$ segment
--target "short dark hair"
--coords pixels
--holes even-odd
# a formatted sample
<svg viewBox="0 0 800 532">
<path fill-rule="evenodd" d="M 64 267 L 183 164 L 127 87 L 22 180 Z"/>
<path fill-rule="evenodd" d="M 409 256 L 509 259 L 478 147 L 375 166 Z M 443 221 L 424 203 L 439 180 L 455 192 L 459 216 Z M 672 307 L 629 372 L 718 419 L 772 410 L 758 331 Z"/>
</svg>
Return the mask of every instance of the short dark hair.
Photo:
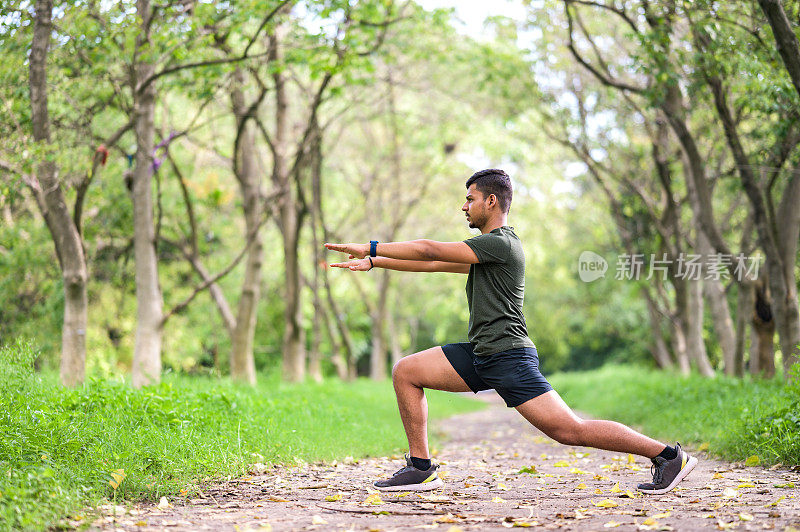
<svg viewBox="0 0 800 532">
<path fill-rule="evenodd" d="M 474 183 L 479 191 L 486 197 L 491 194 L 494 194 L 498 200 L 501 210 L 505 213 L 509 213 L 513 193 L 510 178 L 505 171 L 498 169 L 485 169 L 475 173 L 466 181 L 466 188 L 468 188 Z"/>
</svg>

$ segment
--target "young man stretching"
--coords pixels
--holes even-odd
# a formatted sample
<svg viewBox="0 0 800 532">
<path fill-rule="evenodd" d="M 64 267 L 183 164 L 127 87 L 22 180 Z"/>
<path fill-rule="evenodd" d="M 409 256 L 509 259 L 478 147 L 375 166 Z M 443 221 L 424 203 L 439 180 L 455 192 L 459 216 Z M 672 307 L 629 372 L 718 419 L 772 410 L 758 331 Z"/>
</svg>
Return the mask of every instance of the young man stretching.
<svg viewBox="0 0 800 532">
<path fill-rule="evenodd" d="M 469 311 L 469 343 L 448 344 L 428 349 L 403 358 L 393 368 L 392 376 L 400 413 L 409 444 L 407 464 L 389 479 L 374 482 L 375 487 L 385 491 L 430 490 L 444 485 L 437 474 L 438 465 L 431 463 L 427 439 L 427 405 L 424 388 L 456 392 L 477 391 L 493 388 L 512 407 L 539 430 L 560 443 L 636 454 L 652 459 L 653 481 L 637 486 L 644 493 L 661 494 L 673 489 L 696 465 L 697 459 L 686 454 L 679 444 L 671 447 L 643 435 L 620 423 L 603 420 L 582 420 L 564 402 L 540 372 L 537 351 L 528 335 L 522 309 L 523 305 L 525 260 L 520 240 L 507 222 L 512 196 L 512 186 L 508 175 L 503 170 L 489 169 L 475 173 L 468 179 L 466 201 L 462 207 L 471 228 L 479 228 L 482 234 L 461 242 L 441 242 L 422 240 L 404 242 L 357 244 L 325 244 L 326 249 L 347 253 L 352 261 L 330 265 L 355 271 L 367 271 L 375 267 L 414 272 L 448 272 L 468 274 L 466 288 Z"/>
</svg>

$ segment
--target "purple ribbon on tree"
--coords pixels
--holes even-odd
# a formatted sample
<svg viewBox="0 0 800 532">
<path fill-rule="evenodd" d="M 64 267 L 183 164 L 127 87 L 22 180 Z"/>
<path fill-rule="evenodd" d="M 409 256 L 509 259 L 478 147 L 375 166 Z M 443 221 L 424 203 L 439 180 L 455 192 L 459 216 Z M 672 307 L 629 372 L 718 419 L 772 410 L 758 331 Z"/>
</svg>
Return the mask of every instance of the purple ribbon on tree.
<svg viewBox="0 0 800 532">
<path fill-rule="evenodd" d="M 158 144 L 154 148 L 152 152 L 152 163 L 151 167 L 152 173 L 156 173 L 159 169 L 162 164 L 163 164 L 163 160 L 157 157 L 156 154 L 159 149 L 166 151 L 169 145 L 178 135 L 175 131 L 171 131 L 167 138 L 163 140 Z"/>
</svg>

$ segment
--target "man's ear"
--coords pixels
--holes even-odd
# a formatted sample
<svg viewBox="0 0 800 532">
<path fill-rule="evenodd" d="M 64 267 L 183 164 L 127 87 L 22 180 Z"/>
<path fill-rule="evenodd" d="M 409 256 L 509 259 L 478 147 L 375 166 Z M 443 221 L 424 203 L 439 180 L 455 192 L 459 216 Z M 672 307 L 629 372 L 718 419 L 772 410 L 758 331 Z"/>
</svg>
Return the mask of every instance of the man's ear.
<svg viewBox="0 0 800 532">
<path fill-rule="evenodd" d="M 497 205 L 498 201 L 496 196 L 494 194 L 490 194 L 487 199 L 487 203 L 489 208 L 494 207 L 492 206 Z"/>
</svg>

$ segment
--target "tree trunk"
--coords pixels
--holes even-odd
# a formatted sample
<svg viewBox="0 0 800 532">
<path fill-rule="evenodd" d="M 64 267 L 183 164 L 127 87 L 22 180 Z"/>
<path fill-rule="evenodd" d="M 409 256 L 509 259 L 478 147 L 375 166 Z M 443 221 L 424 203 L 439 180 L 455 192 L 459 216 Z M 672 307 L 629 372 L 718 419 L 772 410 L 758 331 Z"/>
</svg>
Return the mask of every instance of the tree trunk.
<svg viewBox="0 0 800 532">
<path fill-rule="evenodd" d="M 154 66 L 146 59 L 140 58 L 149 39 L 150 20 L 152 16 L 149 0 L 137 0 L 137 13 L 142 25 L 142 32 L 137 36 L 134 64 L 134 127 L 137 143 L 133 173 L 134 245 L 137 309 L 137 324 L 133 357 L 132 380 L 135 388 L 160 382 L 161 363 L 163 302 L 159 284 L 153 215 L 153 203 L 151 186 L 154 138 L 155 85 L 151 82 L 145 87 L 140 86 L 154 74 Z"/>
<path fill-rule="evenodd" d="M 302 380 L 305 376 L 305 362 L 306 358 L 302 326 L 301 307 L 301 289 L 298 258 L 299 221 L 297 202 L 297 194 L 293 186 L 288 157 L 289 109 L 285 75 L 280 69 L 276 68 L 272 75 L 275 85 L 275 131 L 273 139 L 273 181 L 280 193 L 279 206 L 279 226 L 282 234 L 284 257 L 284 331 L 282 345 L 282 371 L 285 379 L 294 382 Z M 281 39 L 286 32 L 285 28 L 278 27 L 270 38 L 269 61 L 279 66 L 282 60 Z"/>
<path fill-rule="evenodd" d="M 391 361 L 393 367 L 404 355 L 400 346 L 399 337 L 397 329 L 397 321 L 395 316 L 392 312 L 387 323 L 387 329 L 389 337 Z"/>
<path fill-rule="evenodd" d="M 800 341 L 800 316 L 797 311 L 797 291 L 794 276 L 794 253 L 788 257 L 777 229 L 781 223 L 792 226 L 789 230 L 793 236 L 792 249 L 796 251 L 797 225 L 800 221 L 795 205 L 784 213 L 786 220 L 774 220 L 771 225 L 764 195 L 740 139 L 732 113 L 727 103 L 727 98 L 720 78 L 715 75 L 705 75 L 714 97 L 715 107 L 722 123 L 728 144 L 735 160 L 744 191 L 750 201 L 759 243 L 765 255 L 774 312 L 774 321 L 777 326 L 784 360 L 787 369 L 797 360 L 800 350 L 797 346 Z M 793 178 L 786 192 L 793 196 L 796 192 L 792 190 Z M 789 260 L 792 264 L 783 264 Z"/>
<path fill-rule="evenodd" d="M 755 309 L 752 316 L 752 321 L 757 340 L 756 345 L 756 370 L 752 369 L 752 358 L 751 362 L 751 371 L 766 378 L 773 378 L 775 371 L 774 348 L 773 344 L 775 329 L 775 323 L 772 311 L 771 297 L 769 292 L 768 285 L 762 278 L 755 283 Z"/>
<path fill-rule="evenodd" d="M 721 348 L 725 374 L 729 376 L 736 376 L 736 364 L 735 360 L 736 346 L 735 334 L 725 289 L 720 279 L 712 278 L 703 279 L 703 290 L 708 301 L 713 325 Z M 697 237 L 698 249 L 703 258 L 703 262 L 707 264 L 714 251 L 703 231 L 698 231 Z"/>
<path fill-rule="evenodd" d="M 245 239 L 253 238 L 247 253 L 244 277 L 237 308 L 237 314 L 231 341 L 230 371 L 232 379 L 255 385 L 256 379 L 253 346 L 257 317 L 257 308 L 260 297 L 261 276 L 263 260 L 263 246 L 260 228 L 260 221 L 262 214 L 261 179 L 257 161 L 254 128 L 250 118 L 242 90 L 245 81 L 243 72 L 238 67 L 234 74 L 235 84 L 231 96 L 239 133 L 237 145 L 238 150 L 235 154 L 235 174 L 240 186 L 246 231 Z"/>
<path fill-rule="evenodd" d="M 388 356 L 386 340 L 387 336 L 386 331 L 386 324 L 388 320 L 387 309 L 388 294 L 390 283 L 389 271 L 385 269 L 375 273 L 380 273 L 378 281 L 377 291 L 378 295 L 376 304 L 372 314 L 372 325 L 371 329 L 372 337 L 372 346 L 370 362 L 370 375 L 373 380 L 382 380 L 387 378 L 387 368 Z"/>
<path fill-rule="evenodd" d="M 280 209 L 280 219 L 283 232 L 284 270 L 285 289 L 284 296 L 284 320 L 285 326 L 283 338 L 283 374 L 286 379 L 292 382 L 301 381 L 305 376 L 305 361 L 306 357 L 302 324 L 301 307 L 301 287 L 299 271 L 298 243 L 299 229 L 298 225 L 299 219 L 291 186 L 285 196 L 285 202 Z"/>
<path fill-rule="evenodd" d="M 783 274 L 786 286 L 783 317 L 780 334 L 781 348 L 783 354 L 784 376 L 788 377 L 791 366 L 800 362 L 800 308 L 798 308 L 798 294 L 795 267 L 800 229 L 800 169 L 794 168 L 785 189 L 776 214 L 777 239 L 778 247 L 782 256 Z"/>
<path fill-rule="evenodd" d="M 688 317 L 687 313 L 688 305 L 688 298 L 687 281 L 680 279 L 673 279 L 673 284 L 675 291 L 675 312 L 672 321 L 672 344 L 679 369 L 682 374 L 687 375 L 691 372 L 690 359 L 688 341 Z"/>
<path fill-rule="evenodd" d="M 643 294 L 647 304 L 653 342 L 651 348 L 651 352 L 659 368 L 664 369 L 671 369 L 673 364 L 662 333 L 662 322 L 661 315 L 658 311 L 656 304 L 645 288 Z"/>
<path fill-rule="evenodd" d="M 744 373 L 744 357 L 748 326 L 752 319 L 752 315 L 754 306 L 754 294 L 752 282 L 738 284 L 736 320 L 735 354 L 734 355 L 734 375 L 738 377 L 742 377 Z"/>
<path fill-rule="evenodd" d="M 33 187 L 37 202 L 53 239 L 62 275 L 64 295 L 64 311 L 62 329 L 62 346 L 60 368 L 61 381 L 65 386 L 74 387 L 83 383 L 85 378 L 86 334 L 88 308 L 86 287 L 88 276 L 81 236 L 70 214 L 55 163 L 45 154 L 36 171 L 38 186 Z M 29 64 L 29 85 L 31 105 L 33 137 L 37 143 L 47 146 L 50 141 L 46 67 L 52 28 L 52 0 L 37 0 L 35 6 L 36 15 Z"/>
<path fill-rule="evenodd" d="M 798 95 L 800 95 L 800 46 L 791 24 L 787 17 L 780 0 L 758 0 L 760 5 L 766 16 L 772 29 L 777 49 L 782 58 L 786 69 L 789 74 Z"/>
<path fill-rule="evenodd" d="M 699 373 L 706 377 L 712 377 L 716 375 L 709 361 L 703 337 L 704 306 L 702 281 L 688 281 L 688 303 L 687 322 L 688 326 L 687 343 L 690 355 L 696 366 Z"/>
</svg>

